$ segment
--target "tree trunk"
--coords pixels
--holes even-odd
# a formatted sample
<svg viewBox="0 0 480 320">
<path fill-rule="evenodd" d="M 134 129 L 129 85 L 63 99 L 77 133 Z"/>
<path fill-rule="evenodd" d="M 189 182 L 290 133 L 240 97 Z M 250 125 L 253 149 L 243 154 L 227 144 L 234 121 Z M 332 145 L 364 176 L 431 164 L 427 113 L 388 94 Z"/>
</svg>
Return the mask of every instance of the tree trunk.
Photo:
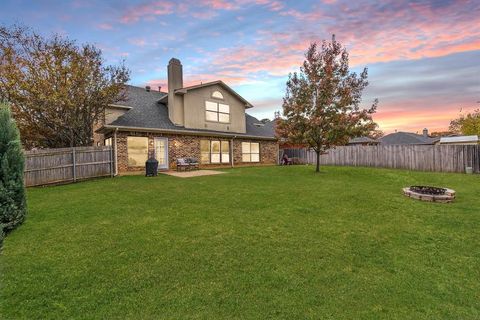
<svg viewBox="0 0 480 320">
<path fill-rule="evenodd" d="M 319 172 L 320 168 L 320 151 L 316 151 L 316 172 Z"/>
</svg>

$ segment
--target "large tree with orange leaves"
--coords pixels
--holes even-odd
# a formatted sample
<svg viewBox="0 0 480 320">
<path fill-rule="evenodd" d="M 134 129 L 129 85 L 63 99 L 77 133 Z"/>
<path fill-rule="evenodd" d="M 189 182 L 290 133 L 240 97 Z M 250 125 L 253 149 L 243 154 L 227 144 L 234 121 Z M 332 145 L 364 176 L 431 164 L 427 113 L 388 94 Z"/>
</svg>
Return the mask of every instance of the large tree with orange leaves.
<svg viewBox="0 0 480 320">
<path fill-rule="evenodd" d="M 13 115 L 21 133 L 23 146 L 27 148 L 36 147 L 46 147 L 50 148 L 84 146 L 92 145 L 94 124 L 102 121 L 105 107 L 124 98 L 124 84 L 129 80 L 129 72 L 123 64 L 116 66 L 105 65 L 101 50 L 92 45 L 77 45 L 76 42 L 59 35 L 44 37 L 25 27 L 12 26 L 8 27 L 0 26 L 0 101 L 5 100 L 10 103 Z"/>
<path fill-rule="evenodd" d="M 333 147 L 346 144 L 351 137 L 366 135 L 376 129 L 377 125 L 373 121 L 372 116 L 376 111 L 378 101 L 375 99 L 372 105 L 366 109 L 360 107 L 362 93 L 368 84 L 366 67 L 359 75 L 349 70 L 349 56 L 347 51 L 333 36 L 330 42 L 324 41 L 320 47 L 315 43 L 311 44 L 305 55 L 306 59 L 300 69 L 299 73 L 290 74 L 287 83 L 286 93 L 283 102 L 283 117 L 278 120 L 277 129 L 277 135 L 284 138 L 293 143 L 308 145 L 316 152 L 316 169 L 317 173 L 320 167 L 319 162 L 320 154 Z"/>
</svg>

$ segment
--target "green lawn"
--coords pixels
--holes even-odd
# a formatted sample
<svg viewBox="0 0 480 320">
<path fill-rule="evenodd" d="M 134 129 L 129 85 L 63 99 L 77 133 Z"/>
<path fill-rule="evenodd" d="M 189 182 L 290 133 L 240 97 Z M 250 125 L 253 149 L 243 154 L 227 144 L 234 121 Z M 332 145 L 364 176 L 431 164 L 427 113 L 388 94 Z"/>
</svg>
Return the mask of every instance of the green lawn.
<svg viewBox="0 0 480 320">
<path fill-rule="evenodd" d="M 55 187 L 28 189 L 29 216 L 25 224 L 6 238 L 1 259 L 0 318 L 57 319 L 78 318 L 189 319 L 480 319 L 480 176 L 344 167 L 324 167 L 322 173 L 315 174 L 310 166 L 226 169 L 227 174 L 184 179 L 161 175 L 156 178 L 133 176 L 99 180 Z M 401 193 L 401 188 L 413 184 L 427 184 L 451 187 L 457 191 L 457 200 L 451 204 L 426 203 L 406 198 Z"/>
</svg>

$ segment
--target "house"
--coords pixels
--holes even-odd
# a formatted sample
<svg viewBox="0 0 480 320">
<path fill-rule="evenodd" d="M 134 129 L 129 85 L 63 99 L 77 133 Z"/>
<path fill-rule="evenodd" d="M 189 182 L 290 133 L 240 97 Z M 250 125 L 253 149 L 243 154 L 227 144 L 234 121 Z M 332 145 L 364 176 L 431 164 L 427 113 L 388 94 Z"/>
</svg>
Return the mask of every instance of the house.
<svg viewBox="0 0 480 320">
<path fill-rule="evenodd" d="M 439 143 L 437 144 L 444 145 L 476 145 L 480 143 L 479 138 L 477 135 L 470 135 L 466 136 L 455 136 L 441 137 Z"/>
<path fill-rule="evenodd" d="M 433 145 L 441 139 L 438 137 L 432 137 L 428 135 L 428 130 L 424 128 L 423 134 L 419 134 L 406 132 L 397 132 L 389 134 L 384 136 L 379 139 L 380 145 Z"/>
<path fill-rule="evenodd" d="M 184 87 L 182 65 L 178 59 L 172 58 L 168 65 L 168 92 L 155 91 L 149 87 L 143 88 L 131 86 L 126 87 L 127 99 L 107 107 L 104 119 L 95 137 L 99 144 L 112 145 L 116 162 L 116 172 L 144 170 L 145 162 L 149 156 L 154 156 L 159 162 L 159 169 L 166 170 L 175 168 L 177 158 L 192 157 L 199 159 L 201 167 L 210 167 L 277 164 L 278 144 L 274 132 L 273 121 L 263 123 L 245 112 L 254 106 L 222 81 L 217 81 Z"/>
<path fill-rule="evenodd" d="M 380 142 L 376 140 L 369 137 L 363 136 L 365 137 L 357 137 L 350 139 L 347 145 L 365 145 L 363 146 L 372 145 L 378 145 L 379 143 Z"/>
</svg>

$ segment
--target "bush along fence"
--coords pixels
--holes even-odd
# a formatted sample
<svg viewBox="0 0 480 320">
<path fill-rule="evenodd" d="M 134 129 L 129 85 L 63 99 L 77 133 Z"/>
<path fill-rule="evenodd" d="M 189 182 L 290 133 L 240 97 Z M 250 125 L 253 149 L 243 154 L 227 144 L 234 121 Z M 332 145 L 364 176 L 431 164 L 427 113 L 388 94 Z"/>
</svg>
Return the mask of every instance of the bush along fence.
<svg viewBox="0 0 480 320">
<path fill-rule="evenodd" d="M 51 184 L 69 183 L 92 178 L 110 176 L 114 176 L 114 160 L 112 147 L 83 147 L 71 148 L 49 149 L 34 151 L 25 151 L 25 161 L 24 180 L 26 186 L 37 186 Z"/>
<path fill-rule="evenodd" d="M 421 171 L 452 172 L 464 173 L 470 170 L 474 173 L 480 173 L 480 145 L 396 145 L 380 146 L 343 146 L 332 149 L 320 156 L 320 165 L 357 166 L 391 168 L 415 170 Z M 292 159 L 294 164 L 315 164 L 315 152 L 307 149 L 282 149 L 279 153 L 279 161 L 285 152 Z"/>
</svg>

